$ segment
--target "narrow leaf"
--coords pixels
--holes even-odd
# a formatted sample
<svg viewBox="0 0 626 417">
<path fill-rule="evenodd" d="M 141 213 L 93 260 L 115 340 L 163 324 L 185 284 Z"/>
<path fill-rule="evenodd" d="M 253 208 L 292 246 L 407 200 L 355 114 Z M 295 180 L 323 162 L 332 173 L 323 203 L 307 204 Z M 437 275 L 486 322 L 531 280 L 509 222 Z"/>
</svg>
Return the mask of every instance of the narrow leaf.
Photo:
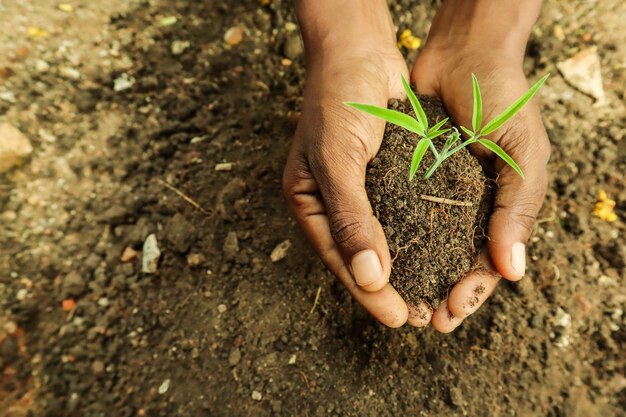
<svg viewBox="0 0 626 417">
<path fill-rule="evenodd" d="M 420 163 L 423 158 L 425 153 L 429 146 L 430 139 L 423 138 L 419 141 L 414 151 L 411 164 L 409 180 L 412 180 L 416 173 Z"/>
<path fill-rule="evenodd" d="M 474 103 L 473 111 L 472 126 L 475 133 L 480 129 L 482 122 L 482 100 L 480 88 L 476 76 L 472 73 L 473 93 Z"/>
<path fill-rule="evenodd" d="M 401 76 L 402 82 L 405 90 L 414 110 L 416 115 L 419 122 L 423 127 L 425 133 L 428 129 L 428 121 L 424 111 L 418 99 L 412 90 L 410 86 L 402 74 Z"/>
<path fill-rule="evenodd" d="M 444 156 L 448 151 L 454 144 L 458 139 L 457 135 L 453 134 L 449 135 L 441 151 L 441 152 Z"/>
<path fill-rule="evenodd" d="M 438 131 L 449 119 L 450 118 L 445 118 L 429 129 L 429 133 L 431 132 Z"/>
<path fill-rule="evenodd" d="M 532 98 L 538 90 L 548 78 L 550 74 L 547 74 L 536 83 L 521 97 L 514 103 L 500 114 L 485 125 L 481 132 L 482 135 L 488 135 L 497 129 L 501 126 L 523 108 Z"/>
<path fill-rule="evenodd" d="M 478 142 L 493 152 L 497 155 L 516 171 L 520 176 L 523 180 L 525 178 L 524 174 L 520 168 L 512 158 L 500 147 L 495 143 L 489 140 L 485 139 L 479 139 Z"/>
<path fill-rule="evenodd" d="M 442 130 L 432 131 L 432 130 L 428 133 L 427 138 L 431 139 L 431 140 L 444 134 L 450 131 L 452 129 L 444 129 L 446 130 Z"/>
<path fill-rule="evenodd" d="M 475 136 L 474 132 L 471 131 L 463 126 L 460 126 L 461 130 L 465 133 L 471 138 L 471 137 Z"/>
<path fill-rule="evenodd" d="M 403 113 L 396 111 L 372 105 L 355 103 L 351 102 L 343 103 L 348 106 L 364 112 L 404 128 L 410 131 L 418 134 L 424 136 L 424 132 L 419 122 L 415 119 Z"/>
</svg>

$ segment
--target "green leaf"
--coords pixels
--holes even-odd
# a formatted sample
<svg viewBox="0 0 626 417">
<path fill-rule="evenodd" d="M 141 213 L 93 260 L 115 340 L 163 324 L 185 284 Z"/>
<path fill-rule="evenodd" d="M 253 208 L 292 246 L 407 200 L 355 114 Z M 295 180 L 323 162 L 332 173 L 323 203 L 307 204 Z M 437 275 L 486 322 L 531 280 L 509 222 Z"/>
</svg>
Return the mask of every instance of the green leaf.
<svg viewBox="0 0 626 417">
<path fill-rule="evenodd" d="M 521 97 L 514 103 L 499 115 L 484 126 L 480 133 L 483 135 L 488 135 L 497 129 L 501 126 L 523 108 L 532 98 L 537 91 L 543 84 L 551 74 L 547 74 L 536 83 Z"/>
<path fill-rule="evenodd" d="M 456 142 L 459 139 L 458 134 L 454 134 L 449 135 L 441 151 L 441 154 L 445 155 L 448 151 Z"/>
<path fill-rule="evenodd" d="M 364 112 L 404 128 L 420 135 L 425 136 L 423 129 L 419 122 L 415 119 L 403 113 L 396 111 L 372 105 L 349 102 L 343 103 L 348 106 Z"/>
<path fill-rule="evenodd" d="M 418 143 L 414 151 L 411 164 L 409 180 L 412 180 L 416 173 L 420 163 L 423 158 L 425 153 L 429 146 L 430 139 L 422 138 Z"/>
<path fill-rule="evenodd" d="M 497 155 L 516 171 L 520 176 L 523 180 L 525 178 L 524 174 L 520 168 L 512 158 L 500 147 L 495 143 L 489 140 L 485 139 L 479 139 L 478 142 L 493 152 Z"/>
<path fill-rule="evenodd" d="M 410 86 L 402 74 L 401 76 L 402 82 L 405 90 L 414 110 L 416 115 L 419 122 L 423 127 L 424 132 L 428 132 L 428 121 L 424 111 L 418 99 L 412 90 Z"/>
<path fill-rule="evenodd" d="M 450 131 L 452 129 L 444 129 L 446 130 L 442 130 L 432 131 L 432 130 L 428 133 L 427 138 L 431 139 L 431 140 L 444 134 Z"/>
<path fill-rule="evenodd" d="M 432 132 L 438 131 L 449 119 L 450 118 L 445 118 L 429 129 L 429 135 L 431 131 Z"/>
<path fill-rule="evenodd" d="M 471 138 L 471 137 L 475 136 L 475 133 L 471 131 L 463 126 L 460 126 L 461 130 L 465 133 Z"/>
<path fill-rule="evenodd" d="M 472 72 L 473 93 L 473 97 L 474 101 L 473 106 L 473 111 L 472 126 L 475 133 L 479 130 L 482 123 L 482 100 L 480 88 L 476 77 Z"/>
</svg>

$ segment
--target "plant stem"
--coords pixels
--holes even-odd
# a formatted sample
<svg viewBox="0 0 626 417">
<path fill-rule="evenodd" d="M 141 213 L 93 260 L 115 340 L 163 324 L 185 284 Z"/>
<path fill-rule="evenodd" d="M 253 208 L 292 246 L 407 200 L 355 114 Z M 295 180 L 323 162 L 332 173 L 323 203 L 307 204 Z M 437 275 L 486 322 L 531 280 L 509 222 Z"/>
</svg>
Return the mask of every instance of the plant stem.
<svg viewBox="0 0 626 417">
<path fill-rule="evenodd" d="M 455 153 L 467 146 L 477 142 L 477 137 L 472 137 L 459 145 L 455 148 L 449 151 L 444 157 L 444 159 L 445 159 L 451 156 Z"/>
<path fill-rule="evenodd" d="M 433 163 L 424 176 L 424 180 L 429 178 L 433 175 L 436 170 L 446 158 L 444 157 L 438 157 L 436 161 Z"/>
<path fill-rule="evenodd" d="M 436 148 L 432 140 L 433 139 L 427 138 L 429 141 L 429 145 L 431 150 L 437 159 L 439 158 L 439 153 Z"/>
</svg>

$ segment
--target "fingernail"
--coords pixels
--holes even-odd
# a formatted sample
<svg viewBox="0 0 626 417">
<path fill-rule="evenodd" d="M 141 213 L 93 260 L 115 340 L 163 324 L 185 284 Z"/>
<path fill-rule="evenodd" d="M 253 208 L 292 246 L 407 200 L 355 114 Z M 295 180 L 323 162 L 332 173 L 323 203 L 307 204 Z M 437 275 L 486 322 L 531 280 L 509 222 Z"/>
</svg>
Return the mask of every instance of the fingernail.
<svg viewBox="0 0 626 417">
<path fill-rule="evenodd" d="M 518 242 L 513 244 L 512 248 L 511 257 L 511 263 L 512 267 L 520 276 L 520 277 L 524 276 L 526 268 L 526 255 L 525 246 L 522 242 Z"/>
<path fill-rule="evenodd" d="M 352 271 L 357 285 L 362 286 L 367 286 L 381 279 L 382 275 L 382 267 L 379 258 L 375 251 L 367 249 L 360 252 L 353 256 L 351 263 Z"/>
</svg>

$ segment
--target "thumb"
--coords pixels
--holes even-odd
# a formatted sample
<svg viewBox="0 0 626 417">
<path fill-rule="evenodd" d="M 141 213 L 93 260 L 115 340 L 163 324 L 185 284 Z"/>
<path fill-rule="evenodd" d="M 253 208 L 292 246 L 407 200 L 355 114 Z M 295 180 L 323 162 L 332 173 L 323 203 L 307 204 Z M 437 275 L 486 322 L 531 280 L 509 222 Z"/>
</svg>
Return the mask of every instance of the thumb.
<svg viewBox="0 0 626 417">
<path fill-rule="evenodd" d="M 357 148 L 328 152 L 321 162 L 325 167 L 315 167 L 312 161 L 328 217 L 330 231 L 334 241 L 348 266 L 357 285 L 367 291 L 378 291 L 388 283 L 391 267 L 391 261 L 385 235 L 382 227 L 374 215 L 365 190 L 365 171 L 366 163 L 365 154 L 358 151 Z"/>
<path fill-rule="evenodd" d="M 499 174 L 496 180 L 497 188 L 494 211 L 490 219 L 488 232 L 489 238 L 488 248 L 495 267 L 502 276 L 510 280 L 519 280 L 524 276 L 526 268 L 526 244 L 530 236 L 538 213 L 540 209 L 547 189 L 548 180 L 546 164 L 549 158 L 549 146 L 543 145 L 549 143 L 542 128 L 544 137 L 533 140 L 528 137 L 526 143 L 530 142 L 522 152 L 508 152 L 516 160 L 525 174 L 525 179 L 521 177 L 499 159 L 495 164 Z M 515 150 L 520 151 L 518 146 Z"/>
</svg>

